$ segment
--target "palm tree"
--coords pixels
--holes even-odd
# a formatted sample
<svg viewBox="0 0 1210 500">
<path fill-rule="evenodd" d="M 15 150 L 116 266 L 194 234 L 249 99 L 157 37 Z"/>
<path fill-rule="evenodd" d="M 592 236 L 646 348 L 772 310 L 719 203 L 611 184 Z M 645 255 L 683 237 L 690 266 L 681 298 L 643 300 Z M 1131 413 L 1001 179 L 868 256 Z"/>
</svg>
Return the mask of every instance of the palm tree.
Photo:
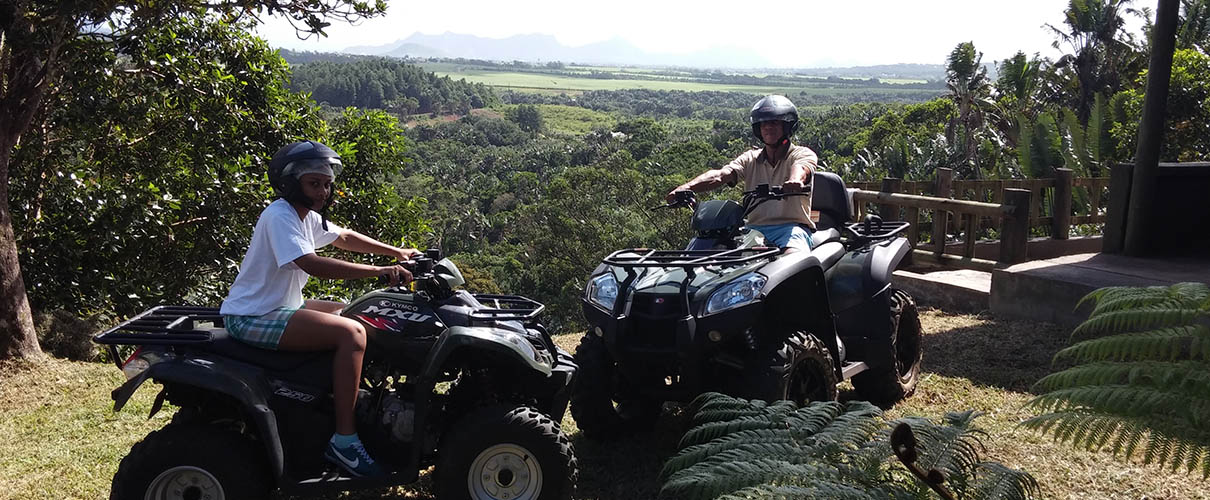
<svg viewBox="0 0 1210 500">
<path fill-rule="evenodd" d="M 959 125 L 962 129 L 961 153 L 966 166 L 971 169 L 970 175 L 976 179 L 981 177 L 981 170 L 978 164 L 978 150 L 981 140 L 989 133 L 996 133 L 984 127 L 988 118 L 997 116 L 998 107 L 991 97 L 991 83 L 981 62 L 982 54 L 976 51 L 972 42 L 964 42 L 957 45 L 947 59 L 947 87 L 949 91 L 948 98 L 954 101 L 958 108 L 958 114 L 947 129 L 947 135 L 954 144 L 955 132 Z"/>
<path fill-rule="evenodd" d="M 1065 11 L 1064 28 L 1046 24 L 1056 37 L 1052 46 L 1063 51 L 1065 43 L 1072 52 L 1061 57 L 1054 65 L 1058 70 L 1074 73 L 1073 78 L 1076 88 L 1074 107 L 1081 122 L 1087 121 L 1096 92 L 1111 95 L 1121 89 L 1122 72 L 1138 51 L 1134 40 L 1124 29 L 1123 12 L 1135 12 L 1125 7 L 1132 0 L 1069 0 L 1069 6 Z"/>
</svg>

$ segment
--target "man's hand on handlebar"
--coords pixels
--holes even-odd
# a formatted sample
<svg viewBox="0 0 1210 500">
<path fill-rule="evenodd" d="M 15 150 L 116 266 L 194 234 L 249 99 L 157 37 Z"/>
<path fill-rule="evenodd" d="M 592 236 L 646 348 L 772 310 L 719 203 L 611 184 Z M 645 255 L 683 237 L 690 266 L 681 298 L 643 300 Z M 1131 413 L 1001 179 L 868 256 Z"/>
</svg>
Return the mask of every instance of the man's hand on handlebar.
<svg viewBox="0 0 1210 500">
<path fill-rule="evenodd" d="M 679 186 L 666 194 L 665 200 L 668 205 L 672 205 L 676 203 L 680 198 L 684 196 L 683 194 L 679 194 L 685 192 L 692 193 L 692 190 L 689 189 L 682 185 L 683 186 Z"/>
<path fill-rule="evenodd" d="M 804 183 L 799 180 L 788 180 L 782 184 L 782 189 L 783 193 L 788 194 L 802 193 L 804 190 Z"/>
</svg>

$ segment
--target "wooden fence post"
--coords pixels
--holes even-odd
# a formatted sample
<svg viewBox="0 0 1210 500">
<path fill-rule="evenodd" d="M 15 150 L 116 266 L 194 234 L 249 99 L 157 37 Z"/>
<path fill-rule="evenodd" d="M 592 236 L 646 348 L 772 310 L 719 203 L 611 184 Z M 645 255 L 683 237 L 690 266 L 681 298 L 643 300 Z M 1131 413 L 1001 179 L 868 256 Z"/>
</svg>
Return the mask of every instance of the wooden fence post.
<svg viewBox="0 0 1210 500">
<path fill-rule="evenodd" d="M 878 209 L 879 216 L 886 221 L 899 220 L 899 209 L 898 205 L 888 204 L 879 204 Z M 902 179 L 894 178 L 883 178 L 881 191 L 891 193 L 899 193 L 902 183 Z"/>
<path fill-rule="evenodd" d="M 946 228 L 948 224 L 948 212 L 944 210 L 933 209 L 932 238 L 935 254 L 940 255 L 945 252 L 946 234 Z M 946 168 L 939 168 L 936 172 L 936 182 L 934 190 L 934 197 L 941 198 L 951 198 L 952 188 L 952 169 Z"/>
<path fill-rule="evenodd" d="M 1052 239 L 1065 240 L 1069 238 L 1071 223 L 1073 199 L 1073 171 L 1065 168 L 1057 168 L 1052 201 Z"/>
<path fill-rule="evenodd" d="M 1000 239 L 1001 237 L 1000 261 L 1006 263 L 1017 263 L 1027 260 L 1027 245 L 1028 239 L 1032 196 L 1030 190 L 1013 188 L 1004 188 L 1004 204 L 1011 208 L 1002 218 Z"/>
<path fill-rule="evenodd" d="M 905 207 L 906 220 L 910 225 L 907 231 L 907 237 L 913 251 L 909 251 L 904 260 L 904 265 L 909 265 L 913 264 L 913 257 L 914 249 L 918 246 L 920 236 L 919 227 L 920 221 L 919 208 L 914 206 Z"/>
</svg>

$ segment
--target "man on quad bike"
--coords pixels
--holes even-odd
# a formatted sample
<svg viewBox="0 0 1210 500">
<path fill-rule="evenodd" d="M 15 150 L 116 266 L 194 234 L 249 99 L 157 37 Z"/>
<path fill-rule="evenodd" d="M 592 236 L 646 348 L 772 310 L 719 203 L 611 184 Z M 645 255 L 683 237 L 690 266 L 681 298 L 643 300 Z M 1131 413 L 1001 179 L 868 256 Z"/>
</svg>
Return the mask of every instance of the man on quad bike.
<svg viewBox="0 0 1210 500">
<path fill-rule="evenodd" d="M 810 186 L 817 163 L 817 155 L 809 148 L 792 144 L 791 139 L 798 126 L 797 108 L 788 98 L 778 95 L 769 95 L 758 101 L 751 110 L 750 118 L 753 134 L 764 144 L 764 148 L 755 148 L 742 154 L 724 167 L 707 171 L 668 193 L 666 199 L 671 205 L 677 198 L 677 192 L 688 191 L 700 192 L 715 189 L 725 184 L 733 186 L 742 178 L 747 191 L 759 185 L 781 186 L 785 193 L 803 193 L 760 205 L 748 215 L 748 227 L 762 233 L 768 242 L 789 252 L 812 249 L 811 235 L 815 230 L 815 223 L 810 219 L 811 203 Z"/>
<path fill-rule="evenodd" d="M 269 167 L 269 180 L 278 197 L 261 213 L 239 273 L 220 309 L 230 335 L 243 342 L 266 349 L 290 351 L 336 350 L 332 370 L 335 429 L 324 456 L 355 476 L 372 476 L 381 474 L 379 467 L 368 455 L 355 430 L 354 411 L 366 342 L 366 330 L 358 321 L 338 315 L 345 303 L 303 299 L 302 290 L 310 276 L 335 279 L 349 279 L 388 276 L 392 286 L 410 281 L 411 273 L 401 266 L 372 266 L 319 256 L 315 250 L 329 244 L 344 250 L 383 255 L 402 261 L 420 253 L 417 249 L 395 247 L 329 222 L 323 212 L 332 201 L 333 183 L 341 168 L 340 157 L 334 150 L 318 142 L 308 140 L 292 143 L 282 148 L 272 157 Z"/>
</svg>

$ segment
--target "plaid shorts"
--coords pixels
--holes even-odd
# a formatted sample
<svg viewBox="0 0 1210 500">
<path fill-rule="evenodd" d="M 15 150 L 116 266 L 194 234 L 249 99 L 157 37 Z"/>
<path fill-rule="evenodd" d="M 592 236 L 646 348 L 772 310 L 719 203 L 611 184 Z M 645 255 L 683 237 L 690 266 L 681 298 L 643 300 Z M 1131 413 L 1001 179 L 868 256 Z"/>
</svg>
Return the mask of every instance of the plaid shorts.
<svg viewBox="0 0 1210 500">
<path fill-rule="evenodd" d="M 260 348 L 276 350 L 289 320 L 298 309 L 281 307 L 261 316 L 224 315 L 225 326 L 230 335 L 238 340 Z"/>
</svg>

